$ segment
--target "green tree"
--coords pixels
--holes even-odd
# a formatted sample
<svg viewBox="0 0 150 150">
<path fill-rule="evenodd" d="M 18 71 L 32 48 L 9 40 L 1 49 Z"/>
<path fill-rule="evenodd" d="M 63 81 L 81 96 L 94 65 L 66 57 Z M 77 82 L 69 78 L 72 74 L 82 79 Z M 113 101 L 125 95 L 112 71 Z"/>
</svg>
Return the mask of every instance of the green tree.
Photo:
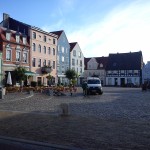
<svg viewBox="0 0 150 150">
<path fill-rule="evenodd" d="M 67 69 L 65 73 L 66 77 L 67 78 L 68 78 L 71 83 L 71 80 L 75 80 L 77 74 L 74 69 L 68 69 L 68 71 Z"/>
<path fill-rule="evenodd" d="M 26 78 L 25 71 L 27 70 L 23 67 L 19 67 L 21 66 L 17 67 L 14 71 L 15 75 L 17 81 L 21 82 L 23 79 L 23 81 L 26 80 L 27 76 Z"/>
</svg>

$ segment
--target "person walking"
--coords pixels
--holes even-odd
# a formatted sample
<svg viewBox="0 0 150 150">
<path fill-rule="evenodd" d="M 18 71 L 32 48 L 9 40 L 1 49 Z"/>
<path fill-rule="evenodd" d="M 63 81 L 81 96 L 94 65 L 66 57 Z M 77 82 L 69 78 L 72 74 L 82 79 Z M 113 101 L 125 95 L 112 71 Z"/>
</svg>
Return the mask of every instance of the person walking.
<svg viewBox="0 0 150 150">
<path fill-rule="evenodd" d="M 83 93 L 85 97 L 87 94 L 87 86 L 88 88 L 87 83 L 85 80 L 82 85 Z"/>
</svg>

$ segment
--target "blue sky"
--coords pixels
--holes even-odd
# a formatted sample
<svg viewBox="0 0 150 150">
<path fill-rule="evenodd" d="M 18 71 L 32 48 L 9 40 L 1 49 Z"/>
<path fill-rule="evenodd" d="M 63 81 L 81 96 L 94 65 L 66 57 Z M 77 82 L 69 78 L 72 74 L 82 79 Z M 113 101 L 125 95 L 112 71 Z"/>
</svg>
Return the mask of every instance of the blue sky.
<svg viewBox="0 0 150 150">
<path fill-rule="evenodd" d="M 1 0 L 0 5 L 0 20 L 2 20 L 2 15 L 4 12 L 8 14 L 13 18 L 28 24 L 39 27 L 46 31 L 64 30 L 68 38 L 69 42 L 78 42 L 82 50 L 85 57 L 96 57 L 107 56 L 111 53 L 135 52 L 141 50 L 143 54 L 144 62 L 150 61 L 150 0 L 81 0 L 23 0 L 12 0 L 14 1 L 6 0 Z"/>
</svg>

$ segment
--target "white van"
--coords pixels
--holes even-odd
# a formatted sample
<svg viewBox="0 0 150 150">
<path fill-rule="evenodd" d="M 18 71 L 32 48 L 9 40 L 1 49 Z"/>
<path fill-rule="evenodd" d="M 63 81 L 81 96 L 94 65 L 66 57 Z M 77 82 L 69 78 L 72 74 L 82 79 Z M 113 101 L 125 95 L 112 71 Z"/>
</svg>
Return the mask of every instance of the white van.
<svg viewBox="0 0 150 150">
<path fill-rule="evenodd" d="M 103 94 L 102 88 L 101 81 L 98 77 L 88 77 L 87 80 L 87 90 L 88 94 L 92 93 L 93 92 L 101 94 L 99 95 Z"/>
</svg>

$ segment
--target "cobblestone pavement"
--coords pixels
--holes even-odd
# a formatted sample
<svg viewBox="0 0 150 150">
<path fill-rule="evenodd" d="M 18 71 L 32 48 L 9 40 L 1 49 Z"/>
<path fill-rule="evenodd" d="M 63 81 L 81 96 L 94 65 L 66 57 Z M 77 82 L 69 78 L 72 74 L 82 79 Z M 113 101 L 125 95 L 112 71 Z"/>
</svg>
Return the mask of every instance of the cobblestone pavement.
<svg viewBox="0 0 150 150">
<path fill-rule="evenodd" d="M 20 93 L 10 94 L 6 95 L 4 100 L 0 100 L 0 135 L 4 136 L 15 137 L 25 139 L 32 140 L 54 144 L 58 144 L 66 146 L 75 147 L 87 150 L 96 150 L 107 149 L 124 150 L 129 149 L 142 150 L 146 150 L 150 149 L 150 91 L 143 92 L 138 88 L 119 88 L 103 87 L 104 93 L 103 95 L 92 95 L 84 97 L 80 88 L 77 93 L 72 96 L 69 95 L 65 96 L 49 96 L 45 94 L 38 94 L 30 95 L 26 93 Z M 67 117 L 58 115 L 61 113 L 60 106 L 63 103 L 67 103 L 69 106 L 69 116 Z M 22 112 L 31 112 L 29 113 L 20 113 Z"/>
<path fill-rule="evenodd" d="M 22 111 L 33 112 L 44 112 L 57 114 L 60 113 L 60 104 L 63 103 L 67 103 L 69 106 L 69 113 L 73 115 L 88 116 L 96 116 L 100 118 L 110 119 L 115 118 L 113 119 L 120 118 L 135 119 L 150 120 L 150 91 L 144 92 L 142 92 L 140 88 L 116 88 L 104 87 L 103 89 L 105 94 L 101 95 L 92 95 L 84 97 L 82 93 L 82 89 L 80 87 L 77 94 L 76 92 L 73 96 L 68 95 L 66 96 L 49 96 L 45 94 L 40 94 L 35 93 L 33 96 L 26 93 L 15 93 L 6 95 L 4 100 L 0 100 L 0 110 Z"/>
</svg>

